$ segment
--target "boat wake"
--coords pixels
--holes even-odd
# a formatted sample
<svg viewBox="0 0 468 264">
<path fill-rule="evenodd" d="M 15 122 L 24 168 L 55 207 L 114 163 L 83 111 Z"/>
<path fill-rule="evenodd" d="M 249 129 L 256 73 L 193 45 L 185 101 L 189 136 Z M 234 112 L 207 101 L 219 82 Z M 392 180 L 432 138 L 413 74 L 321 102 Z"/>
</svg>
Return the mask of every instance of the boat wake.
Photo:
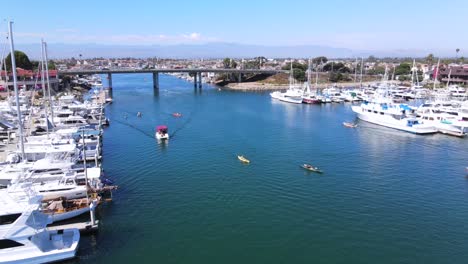
<svg viewBox="0 0 468 264">
<path fill-rule="evenodd" d="M 144 135 L 152 139 L 154 139 L 154 135 L 153 133 L 149 133 L 144 130 L 139 128 L 134 125 L 131 124 L 127 122 L 122 121 L 117 119 L 113 119 L 113 122 L 117 122 L 118 123 L 134 129 L 137 131 L 138 131 Z"/>
<path fill-rule="evenodd" d="M 183 122 L 181 126 L 174 130 L 170 136 L 172 138 L 180 131 L 186 127 L 192 120 L 193 114 L 194 114 L 193 111 L 189 114 L 188 118 L 186 118 L 185 122 Z"/>
<path fill-rule="evenodd" d="M 140 128 L 135 125 L 130 123 L 127 119 L 130 117 L 133 117 L 137 115 L 137 113 L 131 112 L 124 112 L 123 116 L 126 120 L 113 119 L 113 121 L 126 126 L 134 129 L 138 131 L 148 137 L 152 139 L 154 139 L 154 134 L 153 132 L 149 133 L 143 129 Z M 192 120 L 193 114 L 194 116 L 194 111 L 191 111 L 188 116 L 182 124 L 182 125 L 177 128 L 170 134 L 169 135 L 172 140 L 176 134 L 180 131 L 184 129 Z M 173 117 L 173 113 L 165 112 L 161 113 L 163 114 L 167 114 L 169 116 Z"/>
</svg>

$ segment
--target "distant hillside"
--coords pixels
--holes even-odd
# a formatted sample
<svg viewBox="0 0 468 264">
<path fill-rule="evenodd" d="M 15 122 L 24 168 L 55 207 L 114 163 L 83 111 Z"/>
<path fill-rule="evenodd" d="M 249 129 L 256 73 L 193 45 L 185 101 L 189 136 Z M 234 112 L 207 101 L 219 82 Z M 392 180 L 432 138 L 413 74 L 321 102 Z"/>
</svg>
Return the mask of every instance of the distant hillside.
<svg viewBox="0 0 468 264">
<path fill-rule="evenodd" d="M 235 58 L 264 56 L 270 58 L 301 58 L 321 56 L 325 56 L 331 58 L 340 58 L 365 57 L 372 55 L 379 57 L 422 57 L 435 52 L 427 50 L 406 50 L 402 49 L 390 51 L 368 51 L 313 45 L 287 46 L 270 46 L 252 45 L 228 43 L 189 44 L 169 45 L 114 45 L 92 44 L 71 44 L 49 43 L 48 48 L 50 58 L 65 58 L 74 57 L 78 58 L 79 54 L 83 54 L 83 58 L 102 57 L 128 57 L 145 58 L 150 57 L 173 58 L 216 58 L 233 57 Z M 16 44 L 17 49 L 24 51 L 31 57 L 35 59 L 40 58 L 40 51 L 39 44 Z M 451 56 L 448 51 L 438 56 Z"/>
</svg>

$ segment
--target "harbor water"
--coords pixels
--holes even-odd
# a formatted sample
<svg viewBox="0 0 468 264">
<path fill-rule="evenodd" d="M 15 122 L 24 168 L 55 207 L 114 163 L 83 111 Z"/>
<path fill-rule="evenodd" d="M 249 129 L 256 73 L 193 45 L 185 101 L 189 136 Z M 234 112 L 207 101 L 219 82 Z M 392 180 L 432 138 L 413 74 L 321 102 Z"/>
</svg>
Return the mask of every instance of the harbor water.
<svg viewBox="0 0 468 264">
<path fill-rule="evenodd" d="M 225 91 L 205 84 L 201 92 L 194 90 L 193 83 L 167 75 L 161 75 L 159 96 L 154 95 L 151 75 L 116 75 L 112 77 L 114 102 L 105 109 L 111 124 L 104 132 L 103 166 L 107 177 L 120 186 L 111 203 L 101 207 L 98 213 L 101 218 L 99 233 L 82 237 L 78 257 L 69 263 L 345 263 L 466 263 L 468 239 L 468 180 L 464 169 L 468 164 L 468 140 L 442 135 L 418 136 L 358 121 L 358 128 L 344 128 L 342 122 L 356 119 L 349 104 L 295 105 L 272 100 L 268 93 L 254 93 Z M 156 125 L 168 125 L 171 138 L 167 143 L 158 143 L 154 136 Z M 305 171 L 299 166 L 305 162 L 323 169 L 323 175 Z M 240 163 L 236 155 L 244 155 L 252 162 L 248 165 Z M 181 112 L 182 118 L 171 116 L 175 112 Z"/>
</svg>

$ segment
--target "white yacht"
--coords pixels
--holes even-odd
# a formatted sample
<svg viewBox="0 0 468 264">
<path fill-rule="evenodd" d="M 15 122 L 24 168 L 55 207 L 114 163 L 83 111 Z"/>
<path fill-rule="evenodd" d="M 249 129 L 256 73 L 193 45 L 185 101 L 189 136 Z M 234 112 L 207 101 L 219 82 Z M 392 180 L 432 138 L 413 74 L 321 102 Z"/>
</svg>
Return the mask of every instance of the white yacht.
<svg viewBox="0 0 468 264">
<path fill-rule="evenodd" d="M 443 112 L 439 110 L 428 108 L 430 109 L 424 109 L 424 111 L 418 115 L 424 122 L 428 124 L 433 125 L 437 128 L 440 133 L 461 137 L 464 137 L 468 131 L 468 121 L 459 120 L 458 115 L 448 114 L 450 113 Z"/>
<path fill-rule="evenodd" d="M 416 134 L 431 134 L 439 131 L 434 126 L 426 124 L 420 119 L 414 117 L 408 116 L 412 110 L 412 109 L 405 105 L 396 105 L 389 103 L 375 103 L 365 102 L 358 106 L 352 106 L 352 110 L 356 113 L 359 119 L 372 123 Z"/>
<path fill-rule="evenodd" d="M 452 85 L 448 87 L 448 88 L 450 95 L 454 98 L 462 98 L 467 96 L 466 89 L 462 87 L 460 87 L 456 85 Z"/>
<path fill-rule="evenodd" d="M 51 144 L 39 145 L 31 145 L 25 144 L 24 151 L 25 156 L 25 160 L 30 161 L 36 161 L 40 159 L 44 159 L 47 155 L 51 157 L 60 158 L 67 157 L 71 157 L 75 156 L 78 152 L 76 145 L 77 144 L 72 143 L 68 144 L 64 144 L 56 145 Z M 21 150 L 16 150 L 17 155 L 21 155 Z"/>
<path fill-rule="evenodd" d="M 280 100 L 280 101 L 298 104 L 302 104 L 303 100 L 302 95 L 302 91 L 298 90 L 287 90 L 287 91 L 283 93 L 279 91 L 277 91 L 270 93 L 270 96 L 274 99 Z"/>
<path fill-rule="evenodd" d="M 50 231 L 45 228 L 50 222 L 50 218 L 38 211 L 40 204 L 40 196 L 36 196 L 23 190 L 18 190 L 15 192 L 10 192 L 6 190 L 0 190 L 0 263 L 46 263 L 60 261 L 70 259 L 75 257 L 78 248 L 80 237 L 80 232 L 76 229 L 69 229 L 54 231 Z"/>
<path fill-rule="evenodd" d="M 56 177 L 61 175 L 63 172 L 71 170 L 74 163 L 65 159 L 66 160 L 57 160 L 46 158 L 33 162 L 25 162 L 8 164 L 3 167 L 0 171 L 0 185 L 5 187 L 11 183 L 17 181 L 21 177 L 25 175 L 28 178 L 39 177 L 45 174 L 47 174 L 55 180 L 60 179 Z"/>
</svg>

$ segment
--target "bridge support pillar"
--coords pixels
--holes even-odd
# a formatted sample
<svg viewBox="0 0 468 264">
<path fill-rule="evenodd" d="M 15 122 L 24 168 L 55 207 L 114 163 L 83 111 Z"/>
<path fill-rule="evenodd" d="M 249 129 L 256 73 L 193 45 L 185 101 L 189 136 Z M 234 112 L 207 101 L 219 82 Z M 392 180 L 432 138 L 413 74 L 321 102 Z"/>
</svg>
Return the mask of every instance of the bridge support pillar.
<svg viewBox="0 0 468 264">
<path fill-rule="evenodd" d="M 159 90 L 159 73 L 157 72 L 153 72 L 153 88 L 155 91 Z"/>
<path fill-rule="evenodd" d="M 241 83 L 242 79 L 242 73 L 239 73 L 238 76 L 238 83 Z"/>
<path fill-rule="evenodd" d="M 202 87 L 202 73 L 201 72 L 197 73 L 199 74 L 199 79 L 198 77 L 199 81 L 198 79 L 199 84 L 198 82 L 198 88 L 201 89 Z"/>
<path fill-rule="evenodd" d="M 108 85 L 109 87 L 107 88 L 112 89 L 112 77 L 111 73 L 108 73 L 107 80 L 108 78 Z"/>
<path fill-rule="evenodd" d="M 197 82 L 198 72 L 195 72 L 194 77 L 194 89 L 197 89 Z"/>
</svg>

